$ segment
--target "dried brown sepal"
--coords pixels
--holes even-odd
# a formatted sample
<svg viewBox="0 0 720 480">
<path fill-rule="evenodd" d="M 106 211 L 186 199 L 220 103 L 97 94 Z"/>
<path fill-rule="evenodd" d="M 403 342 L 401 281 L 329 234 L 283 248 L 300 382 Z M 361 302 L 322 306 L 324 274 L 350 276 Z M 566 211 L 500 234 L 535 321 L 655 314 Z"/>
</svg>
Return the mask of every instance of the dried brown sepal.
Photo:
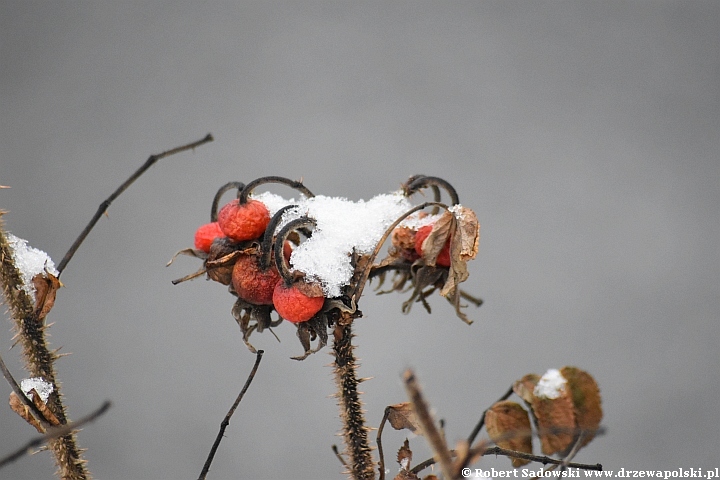
<svg viewBox="0 0 720 480">
<path fill-rule="evenodd" d="M 421 247 L 422 257 L 426 265 L 435 266 L 436 262 L 438 256 L 445 246 L 448 239 L 455 231 L 457 222 L 453 214 L 449 211 L 446 211 L 433 223 L 431 231 L 422 243 Z"/>
<path fill-rule="evenodd" d="M 9 399 L 9 405 L 11 409 L 32 426 L 36 429 L 39 433 L 44 434 L 46 430 L 41 424 L 33 415 L 29 407 L 23 403 L 15 392 L 11 392 Z"/>
<path fill-rule="evenodd" d="M 409 470 L 412 459 L 412 451 L 409 446 L 409 440 L 406 438 L 402 446 L 398 450 L 397 457 L 396 461 L 400 466 L 402 470 Z"/>
<path fill-rule="evenodd" d="M 320 284 L 314 282 L 310 282 L 302 280 L 294 282 L 293 286 L 299 291 L 305 295 L 309 297 L 321 297 L 325 295 Z"/>
<path fill-rule="evenodd" d="M 518 403 L 506 400 L 495 403 L 485 414 L 485 422 L 486 430 L 491 440 L 501 448 L 532 454 L 532 433 L 530 420 L 528 412 Z M 512 464 L 515 468 L 525 465 L 531 461 L 513 457 Z"/>
<path fill-rule="evenodd" d="M 576 423 L 573 402 L 567 384 L 557 398 L 543 398 L 533 395 L 532 407 L 537 423 L 542 452 L 546 455 L 551 455 L 557 452 L 565 452 L 573 443 L 573 439 L 576 428 Z"/>
<path fill-rule="evenodd" d="M 34 416 L 31 409 L 23 403 L 15 392 L 11 392 L 9 400 L 9 404 L 12 410 L 14 411 L 24 419 L 31 425 L 37 429 L 39 433 L 45 433 L 45 429 L 41 421 Z M 38 409 L 48 423 L 54 426 L 60 425 L 60 422 L 55 415 L 42 400 L 40 396 L 35 389 L 31 389 L 26 395 Z"/>
<path fill-rule="evenodd" d="M 467 268 L 467 261 L 475 258 L 478 252 L 479 240 L 479 223 L 475 214 L 471 209 L 463 207 L 457 207 L 458 213 L 445 212 L 438 222 L 448 215 L 452 218 L 448 221 L 451 225 L 450 244 L 450 263 L 448 278 L 440 293 L 443 296 L 455 295 L 459 284 L 465 281 L 469 276 Z"/>
<path fill-rule="evenodd" d="M 577 427 L 582 431 L 586 431 L 580 445 L 582 447 L 588 444 L 594 437 L 594 431 L 598 429 L 603 415 L 601 404 L 601 398 L 599 388 L 593 377 L 588 373 L 575 367 L 570 366 L 566 366 L 559 370 L 563 376 L 568 381 L 567 385 L 571 393 Z"/>
<path fill-rule="evenodd" d="M 34 315 L 37 320 L 40 321 L 45 318 L 54 305 L 57 290 L 63 285 L 58 278 L 49 273 L 45 272 L 45 273 L 35 275 L 32 280 L 36 290 L 36 299 Z"/>
<path fill-rule="evenodd" d="M 397 462 L 400 466 L 400 471 L 394 478 L 394 480 L 419 480 L 417 474 L 412 472 L 410 468 L 412 457 L 412 452 L 410 448 L 408 439 L 405 439 L 404 443 L 399 449 L 397 455 Z"/>
<path fill-rule="evenodd" d="M 388 410 L 388 420 L 391 426 L 396 430 L 407 429 L 414 433 L 422 434 L 420 425 L 410 403 L 408 402 L 403 402 L 386 407 Z"/>
</svg>

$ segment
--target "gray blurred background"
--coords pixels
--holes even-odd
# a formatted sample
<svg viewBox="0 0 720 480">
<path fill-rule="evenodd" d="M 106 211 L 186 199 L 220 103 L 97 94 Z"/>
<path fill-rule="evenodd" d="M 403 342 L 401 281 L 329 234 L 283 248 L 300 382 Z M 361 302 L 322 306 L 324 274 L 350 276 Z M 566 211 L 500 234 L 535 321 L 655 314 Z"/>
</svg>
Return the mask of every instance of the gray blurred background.
<svg viewBox="0 0 720 480">
<path fill-rule="evenodd" d="M 718 248 L 720 191 L 720 3 L 716 2 L 308 2 L 160 2 L 151 3 L 2 2 L 0 9 L 0 185 L 0 203 L 8 229 L 59 261 L 101 202 L 152 154 L 214 134 L 216 142 L 159 162 L 111 206 L 63 274 L 64 287 L 51 314 L 51 345 L 68 354 L 57 365 L 71 419 L 80 417 L 110 398 L 115 407 L 78 436 L 97 479 L 196 479 L 224 417 L 255 362 L 229 312 L 234 301 L 222 286 L 201 280 L 174 286 L 170 281 L 196 270 L 200 262 L 186 257 L 165 268 L 174 251 L 191 246 L 195 228 L 208 220 L 211 197 L 222 183 L 273 174 L 302 179 L 313 192 L 359 199 L 394 190 L 413 173 L 439 175 L 457 186 L 462 203 L 476 210 L 483 228 L 479 254 L 465 288 L 485 298 L 482 308 L 468 310 L 475 325 L 464 325 L 445 301 L 433 296 L 431 316 L 418 305 L 406 316 L 399 311 L 405 295 L 376 296 L 368 288 L 360 306 L 366 316 L 356 323 L 360 375 L 375 377 L 363 385 L 369 425 L 378 426 L 385 406 L 405 400 L 401 372 L 413 366 L 451 442 L 466 437 L 483 411 L 523 374 L 572 365 L 591 371 L 601 386 L 607 431 L 576 456 L 578 462 L 602 463 L 606 469 L 718 468 L 720 373 L 720 252 Z M 277 328 L 280 344 L 268 332 L 253 339 L 266 353 L 254 382 L 230 424 L 208 478 L 344 478 L 330 445 L 341 442 L 328 349 L 299 363 L 289 358 L 302 352 L 291 325 Z M 0 479 L 51 479 L 55 466 L 46 452 L 0 469 Z M 34 431 L 7 408 L 0 408 L 0 456 L 35 436 Z M 0 332 L 0 350 L 16 376 L 23 377 L 18 348 L 12 350 L 9 320 Z M 392 460 L 406 434 L 386 431 L 384 445 L 391 475 L 398 471 Z M 431 455 L 420 437 L 410 438 L 417 462 Z M 508 459 L 484 459 L 477 466 L 510 469 Z M 2 382 L 0 397 L 6 398 L 11 388 Z"/>
</svg>

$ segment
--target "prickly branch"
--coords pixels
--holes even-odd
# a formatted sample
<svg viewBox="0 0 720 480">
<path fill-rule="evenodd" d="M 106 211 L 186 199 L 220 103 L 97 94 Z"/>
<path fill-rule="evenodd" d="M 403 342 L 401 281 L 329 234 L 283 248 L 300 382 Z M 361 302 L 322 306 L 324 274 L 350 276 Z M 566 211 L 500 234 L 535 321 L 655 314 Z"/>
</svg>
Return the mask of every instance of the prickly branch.
<svg viewBox="0 0 720 480">
<path fill-rule="evenodd" d="M 14 323 L 15 335 L 22 347 L 26 368 L 32 377 L 42 377 L 54 386 L 54 393 L 48 398 L 47 406 L 63 426 L 67 423 L 67 417 L 60 390 L 60 386 L 56 379 L 54 364 L 58 357 L 55 351 L 49 349 L 46 339 L 44 318 L 39 316 L 33 301 L 23 288 L 24 283 L 14 260 L 14 253 L 4 230 L 2 220 L 0 217 L 0 276 L 5 300 Z M 71 432 L 50 441 L 50 447 L 53 452 L 58 469 L 57 473 L 60 478 L 71 480 L 82 480 L 91 478 L 76 442 L 75 433 Z"/>
</svg>

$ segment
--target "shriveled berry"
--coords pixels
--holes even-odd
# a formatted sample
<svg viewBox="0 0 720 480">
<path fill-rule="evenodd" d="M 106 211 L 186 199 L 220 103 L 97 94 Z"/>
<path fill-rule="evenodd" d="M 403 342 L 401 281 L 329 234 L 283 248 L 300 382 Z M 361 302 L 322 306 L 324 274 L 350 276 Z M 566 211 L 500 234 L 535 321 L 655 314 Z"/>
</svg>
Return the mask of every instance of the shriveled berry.
<svg viewBox="0 0 720 480">
<path fill-rule="evenodd" d="M 217 261 L 233 253 L 238 249 L 238 245 L 226 237 L 222 236 L 215 239 L 212 243 L 204 264 L 207 269 L 207 274 L 209 278 L 224 285 L 231 285 L 234 263 L 223 264 L 222 266 L 210 266 L 211 262 Z"/>
<path fill-rule="evenodd" d="M 244 204 L 239 204 L 239 200 L 235 199 L 222 207 L 218 214 L 218 222 L 223 233 L 230 238 L 236 241 L 243 241 L 255 239 L 262 236 L 270 220 L 269 212 L 266 206 L 262 202 L 255 200 L 250 200 Z"/>
<path fill-rule="evenodd" d="M 392 231 L 391 240 L 393 248 L 393 255 L 397 255 L 410 262 L 413 262 L 418 259 L 420 255 L 414 250 L 415 243 L 416 231 L 410 227 L 404 226 L 399 226 Z"/>
<path fill-rule="evenodd" d="M 217 222 L 211 222 L 213 223 L 208 223 L 201 226 L 196 230 L 194 240 L 195 249 L 200 250 L 206 253 L 209 253 L 212 243 L 216 238 L 225 236 Z"/>
<path fill-rule="evenodd" d="M 313 296 L 317 292 L 313 292 L 311 288 L 302 288 L 309 286 L 300 282 L 287 287 L 284 281 L 279 281 L 275 287 L 273 294 L 273 303 L 274 307 L 280 316 L 284 319 L 294 323 L 301 323 L 309 320 L 320 311 L 324 303 L 324 298 L 322 295 L 318 296 Z"/>
<path fill-rule="evenodd" d="M 422 246 L 424 242 L 432 231 L 432 225 L 426 225 L 419 228 L 415 236 L 415 250 L 421 257 L 423 253 Z M 450 237 L 448 239 L 437 257 L 435 262 L 437 266 L 449 267 L 451 263 L 450 258 Z"/>
<path fill-rule="evenodd" d="M 238 257 L 233 269 L 232 279 L 233 285 L 238 296 L 249 303 L 257 305 L 269 305 L 273 304 L 273 293 L 275 286 L 281 279 L 280 275 L 277 269 L 273 266 L 264 271 L 260 268 L 259 259 L 256 255 L 244 254 Z"/>
</svg>

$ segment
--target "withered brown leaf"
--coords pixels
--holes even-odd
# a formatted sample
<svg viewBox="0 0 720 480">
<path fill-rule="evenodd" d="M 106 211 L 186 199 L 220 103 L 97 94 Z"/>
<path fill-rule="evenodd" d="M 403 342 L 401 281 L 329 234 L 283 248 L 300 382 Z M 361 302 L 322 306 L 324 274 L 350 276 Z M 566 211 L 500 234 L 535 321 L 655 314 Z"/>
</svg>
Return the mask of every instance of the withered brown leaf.
<svg viewBox="0 0 720 480">
<path fill-rule="evenodd" d="M 36 319 L 41 320 L 45 318 L 54 305 L 57 290 L 62 286 L 62 284 L 59 279 L 50 273 L 45 272 L 35 275 L 32 280 L 36 290 L 36 302 L 34 314 Z"/>
<path fill-rule="evenodd" d="M 23 403 L 15 392 L 11 392 L 9 400 L 10 408 L 24 419 L 31 425 L 36 428 L 39 433 L 45 433 L 45 429 L 41 422 L 34 416 L 31 409 Z M 31 389 L 27 394 L 27 396 L 42 414 L 47 422 L 54 426 L 60 425 L 59 420 L 43 401 L 35 389 Z"/>
<path fill-rule="evenodd" d="M 513 392 L 525 401 L 528 405 L 532 405 L 533 395 L 533 391 L 541 377 L 536 374 L 528 374 L 516 381 L 513 385 Z"/>
<path fill-rule="evenodd" d="M 557 398 L 543 398 L 533 395 L 532 407 L 537 423 L 542 452 L 546 455 L 551 455 L 557 452 L 564 452 L 573 442 L 576 423 L 573 404 L 569 390 L 566 386 Z"/>
<path fill-rule="evenodd" d="M 580 369 L 570 366 L 566 366 L 559 371 L 567 380 L 574 408 L 577 427 L 581 430 L 587 430 L 580 446 L 586 446 L 594 437 L 593 431 L 599 427 L 603 414 L 601 404 L 601 398 L 598 385 L 590 374 Z"/>
<path fill-rule="evenodd" d="M 460 206 L 458 206 L 455 213 L 445 212 L 452 218 L 448 222 L 451 228 L 450 255 L 451 261 L 448 278 L 440 293 L 443 296 L 453 295 L 458 285 L 466 280 L 469 276 L 467 268 L 467 261 L 475 258 L 477 254 L 479 245 L 479 222 L 475 214 L 471 209 Z M 446 216 L 444 213 L 439 221 Z"/>
<path fill-rule="evenodd" d="M 486 430 L 491 440 L 500 447 L 525 453 L 532 454 L 532 433 L 530 420 L 528 412 L 520 405 L 515 402 L 505 400 L 496 403 L 486 411 L 485 422 Z M 530 461 L 518 458 L 512 458 L 512 465 L 516 468 L 527 464 Z"/>
<path fill-rule="evenodd" d="M 414 433 L 422 434 L 420 425 L 409 401 L 387 406 L 388 412 L 388 420 L 391 426 L 396 430 L 407 429 Z"/>
</svg>

